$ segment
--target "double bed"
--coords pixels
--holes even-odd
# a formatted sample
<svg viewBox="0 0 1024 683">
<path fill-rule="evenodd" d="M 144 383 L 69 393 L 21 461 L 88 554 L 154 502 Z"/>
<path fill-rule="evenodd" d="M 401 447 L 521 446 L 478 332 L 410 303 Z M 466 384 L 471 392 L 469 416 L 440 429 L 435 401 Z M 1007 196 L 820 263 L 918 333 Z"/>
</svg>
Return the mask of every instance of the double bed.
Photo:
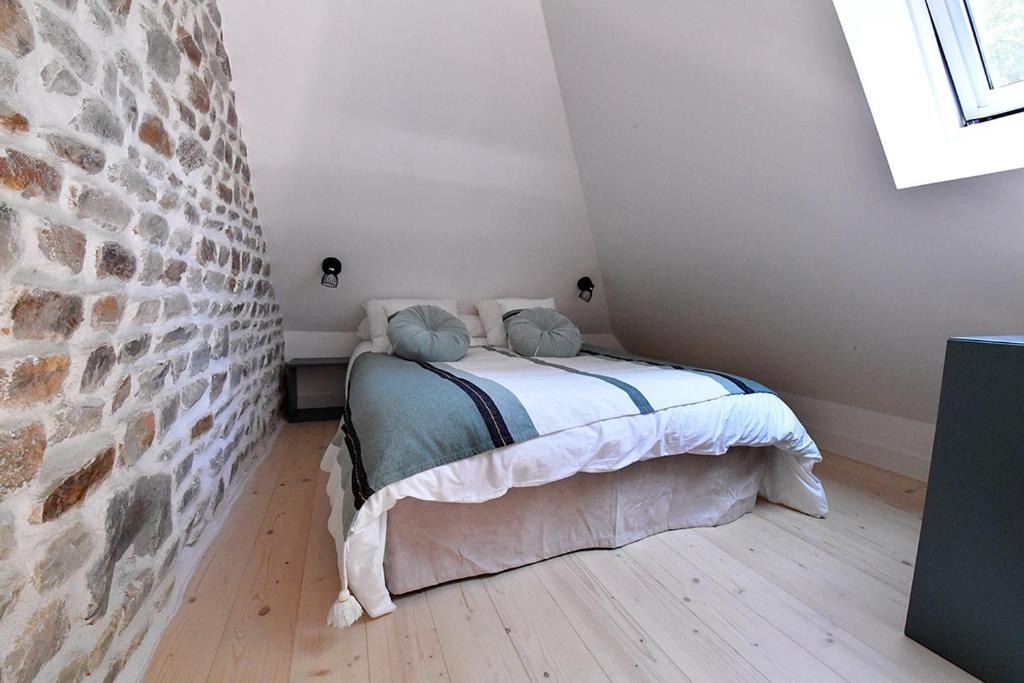
<svg viewBox="0 0 1024 683">
<path fill-rule="evenodd" d="M 353 623 L 363 609 L 373 618 L 394 610 L 391 596 L 470 576 L 492 573 L 584 548 L 617 547 L 664 530 L 729 523 L 752 509 L 758 495 L 816 517 L 826 515 L 826 496 L 812 469 L 821 454 L 797 418 L 777 395 L 754 381 L 724 373 L 680 366 L 586 345 L 575 358 L 523 358 L 500 346 L 474 345 L 461 361 L 432 363 L 403 360 L 361 344 L 353 354 L 348 377 L 348 404 L 338 434 L 324 454 L 321 467 L 329 473 L 330 530 L 336 542 L 342 589 L 328 622 L 340 627 Z"/>
</svg>

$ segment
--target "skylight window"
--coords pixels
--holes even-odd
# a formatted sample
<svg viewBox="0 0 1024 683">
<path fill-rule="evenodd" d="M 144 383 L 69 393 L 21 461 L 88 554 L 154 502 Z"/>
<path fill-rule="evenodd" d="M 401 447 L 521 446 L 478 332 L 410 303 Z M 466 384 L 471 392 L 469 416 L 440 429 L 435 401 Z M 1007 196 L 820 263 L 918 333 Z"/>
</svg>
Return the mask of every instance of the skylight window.
<svg viewBox="0 0 1024 683">
<path fill-rule="evenodd" d="M 927 0 L 934 25 L 965 120 L 973 122 L 1024 110 L 1024 0 Z"/>
</svg>

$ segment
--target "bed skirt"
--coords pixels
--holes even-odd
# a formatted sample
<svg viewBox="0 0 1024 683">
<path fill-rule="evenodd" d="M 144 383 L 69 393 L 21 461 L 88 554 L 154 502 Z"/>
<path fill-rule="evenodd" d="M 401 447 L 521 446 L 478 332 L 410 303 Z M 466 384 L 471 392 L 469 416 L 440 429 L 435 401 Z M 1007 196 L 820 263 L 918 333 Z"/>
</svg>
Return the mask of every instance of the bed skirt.
<svg viewBox="0 0 1024 683">
<path fill-rule="evenodd" d="M 402 498 L 388 513 L 384 566 L 386 585 L 391 594 L 401 594 L 458 579 L 498 572 L 581 549 L 618 547 L 666 530 L 721 525 L 734 520 L 753 509 L 768 460 L 766 449 L 736 446 L 721 456 L 681 455 L 644 460 L 614 472 L 594 474 L 583 473 L 541 486 L 510 489 L 504 496 L 481 503 L 451 503 Z"/>
</svg>

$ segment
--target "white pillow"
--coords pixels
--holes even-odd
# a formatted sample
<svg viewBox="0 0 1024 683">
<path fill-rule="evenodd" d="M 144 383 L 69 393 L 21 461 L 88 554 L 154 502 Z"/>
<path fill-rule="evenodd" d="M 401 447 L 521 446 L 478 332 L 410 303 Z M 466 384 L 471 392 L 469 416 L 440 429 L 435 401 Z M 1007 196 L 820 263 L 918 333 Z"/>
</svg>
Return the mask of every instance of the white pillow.
<svg viewBox="0 0 1024 683">
<path fill-rule="evenodd" d="M 484 326 L 488 343 L 497 346 L 507 346 L 507 340 L 505 326 L 502 317 L 505 313 L 514 310 L 532 308 L 542 308 L 557 309 L 553 298 L 543 299 L 501 298 L 503 299 L 483 300 L 477 302 L 478 312 Z"/>
<path fill-rule="evenodd" d="M 358 326 L 356 333 L 357 338 L 362 341 L 370 341 L 371 339 L 369 328 L 369 319 L 365 316 Z"/>
<path fill-rule="evenodd" d="M 378 353 L 391 353 L 391 345 L 387 337 L 387 331 L 388 321 L 391 316 L 406 308 L 416 305 L 433 305 L 441 308 L 453 315 L 457 315 L 457 305 L 454 300 L 408 299 L 384 299 L 367 301 L 364 306 L 369 322 L 369 332 L 371 340 L 371 351 Z"/>
<path fill-rule="evenodd" d="M 481 338 L 486 337 L 486 333 L 485 328 L 481 319 L 478 315 L 460 314 L 457 317 L 466 325 L 472 339 Z"/>
</svg>

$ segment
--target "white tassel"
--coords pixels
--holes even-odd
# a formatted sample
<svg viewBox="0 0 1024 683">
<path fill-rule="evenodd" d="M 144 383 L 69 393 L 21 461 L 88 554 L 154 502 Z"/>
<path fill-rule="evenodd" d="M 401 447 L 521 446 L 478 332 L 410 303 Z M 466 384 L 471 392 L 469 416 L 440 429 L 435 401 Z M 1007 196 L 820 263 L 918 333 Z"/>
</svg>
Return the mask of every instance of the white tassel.
<svg viewBox="0 0 1024 683">
<path fill-rule="evenodd" d="M 363 609 L 355 597 L 346 588 L 340 592 L 339 597 L 332 606 L 328 616 L 327 625 L 341 629 L 346 628 L 352 625 L 360 618 L 363 613 Z"/>
</svg>

